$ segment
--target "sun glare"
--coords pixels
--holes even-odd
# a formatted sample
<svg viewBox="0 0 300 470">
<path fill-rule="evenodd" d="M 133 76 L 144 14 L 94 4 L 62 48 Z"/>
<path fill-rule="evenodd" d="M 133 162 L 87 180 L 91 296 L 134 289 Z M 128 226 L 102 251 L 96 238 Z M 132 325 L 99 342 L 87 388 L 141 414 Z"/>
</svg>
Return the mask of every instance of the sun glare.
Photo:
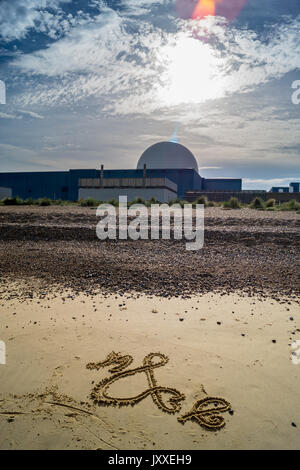
<svg viewBox="0 0 300 470">
<path fill-rule="evenodd" d="M 200 103 L 208 99 L 215 99 L 222 95 L 222 82 L 224 78 L 222 71 L 224 67 L 224 59 L 218 57 L 209 44 L 190 37 L 182 37 L 177 40 L 175 44 L 166 46 L 160 52 L 164 62 L 165 72 L 161 78 L 164 85 L 160 88 L 159 95 L 160 101 L 165 105 L 170 106 L 185 103 Z"/>
<path fill-rule="evenodd" d="M 216 1 L 214 0 L 199 0 L 193 12 L 192 17 L 194 19 L 199 18 L 203 18 L 210 15 L 210 16 L 214 16 L 216 13 Z"/>
<path fill-rule="evenodd" d="M 224 17 L 229 23 L 235 19 L 239 14 L 245 5 L 247 0 L 176 0 L 176 9 L 178 14 L 180 18 L 185 19 L 201 20 L 209 16 L 217 16 Z"/>
</svg>

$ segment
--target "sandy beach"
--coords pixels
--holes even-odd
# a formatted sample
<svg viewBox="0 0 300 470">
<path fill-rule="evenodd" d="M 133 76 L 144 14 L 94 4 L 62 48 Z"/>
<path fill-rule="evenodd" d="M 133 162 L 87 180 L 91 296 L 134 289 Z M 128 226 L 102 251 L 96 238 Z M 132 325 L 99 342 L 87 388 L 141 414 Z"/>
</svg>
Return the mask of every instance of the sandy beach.
<svg viewBox="0 0 300 470">
<path fill-rule="evenodd" d="M 142 247 L 137 243 L 96 245 L 92 240 L 63 241 L 56 222 L 49 222 L 52 238 L 47 242 L 43 237 L 43 221 L 34 227 L 36 237 L 20 236 L 18 217 L 8 222 L 4 215 L 9 211 L 1 209 L 3 233 L 8 234 L 7 223 L 11 224 L 10 236 L 3 236 L 0 246 L 1 292 L 0 308 L 1 328 L 0 339 L 6 343 L 6 365 L 0 365 L 0 449 L 299 449 L 300 435 L 300 410 L 299 406 L 300 366 L 292 362 L 293 342 L 300 339 L 298 215 L 290 213 L 271 220 L 254 211 L 243 215 L 243 211 L 231 211 L 222 213 L 222 224 L 227 227 L 229 241 L 208 242 L 205 253 L 188 256 L 179 244 L 157 244 L 156 252 L 150 242 Z M 157 404 L 151 393 L 142 399 L 121 407 L 94 401 L 98 383 L 117 372 L 109 372 L 117 364 L 88 369 L 87 364 L 105 361 L 112 351 L 128 358 L 122 372 L 140 368 L 148 355 L 154 352 L 153 373 L 157 386 L 175 390 L 183 397 L 177 413 L 168 413 Z M 177 419 L 190 412 L 196 403 L 210 397 L 218 398 L 231 404 L 229 410 L 214 414 L 223 420 L 224 427 L 207 429 L 204 415 L 199 414 L 201 422 L 188 419 L 183 425 Z M 149 389 L 146 372 L 138 372 L 116 379 L 106 391 L 112 399 L 133 398 Z M 261 219 L 257 237 L 254 229 L 248 234 L 254 241 L 230 239 L 233 225 L 245 232 L 257 219 Z M 170 407 L 171 392 L 163 391 L 160 395 L 164 404 Z M 261 232 L 270 232 L 268 242 L 260 243 Z M 159 353 L 167 359 L 165 364 L 157 365 L 161 360 Z M 140 258 L 137 264 L 133 254 L 138 251 Z M 283 238 L 291 243 L 282 243 Z"/>
<path fill-rule="evenodd" d="M 299 367 L 292 364 L 290 343 L 300 333 L 290 315 L 299 318 L 299 306 L 293 303 L 289 307 L 270 301 L 249 300 L 237 295 L 222 296 L 208 294 L 187 300 L 170 300 L 142 297 L 135 299 L 117 296 L 87 298 L 83 296 L 40 302 L 35 299 L 28 303 L 11 302 L 1 309 L 2 336 L 7 345 L 7 365 L 1 367 L 1 383 L 0 420 L 1 448 L 53 449 L 57 448 L 100 449 L 256 449 L 299 449 L 299 436 L 300 410 L 298 404 L 298 394 L 300 382 Z M 94 384 L 110 374 L 105 367 L 98 371 L 86 369 L 87 362 L 104 360 L 111 351 L 132 355 L 134 367 L 140 366 L 144 357 L 151 352 L 160 352 L 169 356 L 169 363 L 154 372 L 159 385 L 176 388 L 187 397 L 182 404 L 182 412 L 172 415 L 162 412 L 149 396 L 132 407 L 96 406 L 89 398 Z M 207 396 L 222 397 L 230 402 L 234 414 L 224 413 L 225 428 L 214 432 L 201 427 L 198 423 L 189 421 L 182 425 L 176 420 L 182 413 L 190 410 L 196 401 Z M 115 382 L 109 393 L 115 397 L 134 396 L 148 388 L 144 373 Z"/>
</svg>

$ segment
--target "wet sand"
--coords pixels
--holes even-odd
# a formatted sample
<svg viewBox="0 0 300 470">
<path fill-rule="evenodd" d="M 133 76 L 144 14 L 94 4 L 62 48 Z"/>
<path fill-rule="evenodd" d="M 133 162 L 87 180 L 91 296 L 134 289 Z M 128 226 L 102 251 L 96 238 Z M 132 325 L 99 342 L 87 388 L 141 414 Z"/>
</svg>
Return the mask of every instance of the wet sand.
<svg viewBox="0 0 300 470">
<path fill-rule="evenodd" d="M 300 309 L 297 303 L 284 304 L 271 300 L 243 297 L 237 294 L 226 295 L 210 294 L 189 299 L 164 299 L 156 296 L 134 298 L 123 296 L 77 296 L 65 291 L 64 302 L 60 296 L 51 300 L 34 298 L 26 301 L 11 300 L 1 304 L 1 337 L 7 345 L 7 365 L 0 365 L 1 383 L 0 406 L 0 449 L 7 449 L 211 449 L 299 449 L 300 435 L 300 410 L 299 405 L 300 365 L 294 365 L 291 360 L 291 342 L 300 338 Z M 90 394 L 94 386 L 103 378 L 111 375 L 106 366 L 97 371 L 86 369 L 86 363 L 103 361 L 111 351 L 133 356 L 134 361 L 128 369 L 141 366 L 144 357 L 151 352 L 160 352 L 169 357 L 169 363 L 153 371 L 159 386 L 175 388 L 186 396 L 180 412 L 173 415 L 164 412 L 158 408 L 150 396 L 133 406 L 124 407 L 104 406 L 93 403 Z M 225 398 L 231 405 L 234 414 L 224 413 L 225 427 L 216 431 L 207 430 L 196 422 L 188 421 L 182 426 L 176 418 L 190 410 L 196 401 L 208 396 Z M 114 397 L 135 396 L 148 388 L 145 373 L 140 373 L 115 382 L 108 391 Z"/>
<path fill-rule="evenodd" d="M 292 362 L 292 343 L 300 339 L 300 293 L 299 272 L 300 220 L 298 214 L 281 212 L 271 213 L 250 210 L 224 211 L 218 208 L 205 209 L 205 247 L 197 252 L 186 252 L 184 241 L 148 241 L 98 242 L 95 235 L 96 218 L 94 209 L 75 207 L 0 207 L 0 339 L 6 343 L 7 363 L 0 366 L 0 449 L 300 449 L 300 409 L 299 405 L 300 367 Z M 111 375 L 112 364 L 96 369 L 88 369 L 86 364 L 103 362 L 112 351 L 120 354 L 126 362 L 122 373 L 141 366 L 146 356 L 155 352 L 153 373 L 158 387 L 166 387 L 158 399 L 154 392 L 138 402 L 132 399 L 150 388 L 145 372 L 138 372 L 115 381 L 108 390 L 109 396 L 120 399 L 129 398 L 133 406 L 117 407 L 99 402 L 98 383 Z M 209 397 L 224 399 L 231 405 L 226 411 L 215 414 L 224 427 L 207 429 L 207 415 L 198 413 L 199 422 L 189 420 L 183 425 L 177 419 L 189 412 L 196 403 Z M 169 400 L 175 392 L 186 398 L 179 402 L 180 410 L 172 415 L 163 408 L 172 406 Z M 168 362 L 164 365 L 157 364 L 163 359 Z"/>
</svg>

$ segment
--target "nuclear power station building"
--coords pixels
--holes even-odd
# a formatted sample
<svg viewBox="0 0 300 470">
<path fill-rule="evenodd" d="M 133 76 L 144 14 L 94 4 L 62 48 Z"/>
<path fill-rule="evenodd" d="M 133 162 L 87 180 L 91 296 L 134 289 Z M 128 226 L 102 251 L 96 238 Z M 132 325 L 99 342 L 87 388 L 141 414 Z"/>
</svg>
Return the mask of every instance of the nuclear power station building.
<svg viewBox="0 0 300 470">
<path fill-rule="evenodd" d="M 102 166 L 98 169 L 72 169 L 68 171 L 40 172 L 0 173 L 0 194 L 4 197 L 18 196 L 23 199 L 46 197 L 53 199 L 76 201 L 82 198 L 92 197 L 98 200 L 105 201 L 116 198 L 120 195 L 127 195 L 129 201 L 139 197 L 146 199 L 157 198 L 161 203 L 178 198 L 184 199 L 188 191 L 211 191 L 215 192 L 232 191 L 242 191 L 242 179 L 206 179 L 200 176 L 197 162 L 193 154 L 183 145 L 173 142 L 161 142 L 153 145 L 145 150 L 138 161 L 136 169 L 107 169 Z"/>
<path fill-rule="evenodd" d="M 76 201 L 80 199 L 93 198 L 100 201 L 108 201 L 112 199 L 118 199 L 119 195 L 127 196 L 129 202 L 139 197 L 145 200 L 156 199 L 161 202 L 166 202 L 179 198 L 191 202 L 201 195 L 206 195 L 211 201 L 224 201 L 233 196 L 238 198 L 242 202 L 248 203 L 256 196 L 260 196 L 264 199 L 274 197 L 278 202 L 288 200 L 291 190 L 298 200 L 300 183 L 291 183 L 290 188 L 272 188 L 274 192 L 242 190 L 242 179 L 225 179 L 219 178 L 211 179 L 203 178 L 199 173 L 197 161 L 192 153 L 184 146 L 176 142 L 169 141 L 156 143 L 145 150 L 138 161 L 136 169 L 107 169 L 100 165 L 98 169 L 72 169 L 68 171 L 5 173 L 0 173 L 0 198 L 18 196 L 23 199 L 47 197 L 54 200 L 65 200 Z"/>
</svg>

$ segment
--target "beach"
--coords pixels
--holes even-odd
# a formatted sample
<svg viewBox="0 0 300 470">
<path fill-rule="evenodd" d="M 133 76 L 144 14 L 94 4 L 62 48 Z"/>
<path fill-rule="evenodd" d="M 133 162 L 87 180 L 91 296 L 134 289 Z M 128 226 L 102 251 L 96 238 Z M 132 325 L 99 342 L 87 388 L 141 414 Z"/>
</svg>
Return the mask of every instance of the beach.
<svg viewBox="0 0 300 470">
<path fill-rule="evenodd" d="M 1 295 L 0 306 L 1 328 L 0 339 L 6 344 L 6 364 L 0 365 L 0 449 L 7 449 L 185 449 L 299 449 L 300 419 L 298 396 L 300 381 L 300 366 L 292 361 L 293 343 L 300 339 L 299 274 L 299 215 L 288 212 L 270 213 L 250 210 L 224 211 L 218 208 L 206 208 L 204 249 L 196 253 L 186 252 L 183 241 L 166 240 L 99 242 L 95 237 L 95 213 L 88 208 L 66 207 L 41 208 L 0 208 L 1 237 L 0 248 Z M 230 404 L 227 411 L 216 413 L 223 426 L 208 427 L 207 415 L 198 413 L 199 421 L 188 419 L 183 423 L 177 420 L 191 411 L 195 404 L 211 397 Z M 126 376 L 127 371 L 140 368 L 152 352 L 156 386 L 165 390 L 150 393 L 140 400 L 134 398 L 150 388 L 145 370 Z M 98 384 L 122 371 L 125 377 L 116 378 L 107 391 L 112 400 L 120 400 L 121 406 L 94 400 L 100 396 Z M 111 371 L 113 363 L 100 364 L 113 352 L 120 361 L 128 359 L 121 371 Z M 166 412 L 161 404 L 172 408 L 169 399 L 175 391 L 182 397 L 175 413 Z M 121 402 L 125 398 L 132 398 L 128 406 Z"/>
</svg>

